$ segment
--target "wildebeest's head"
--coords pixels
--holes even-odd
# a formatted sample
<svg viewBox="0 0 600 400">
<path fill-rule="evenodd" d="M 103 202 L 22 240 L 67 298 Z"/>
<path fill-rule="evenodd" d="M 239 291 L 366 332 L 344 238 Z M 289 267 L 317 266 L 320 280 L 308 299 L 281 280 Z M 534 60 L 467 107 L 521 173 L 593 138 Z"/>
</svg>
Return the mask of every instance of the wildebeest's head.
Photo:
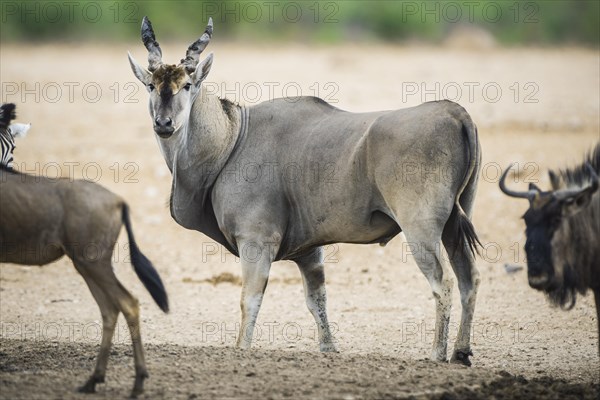
<svg viewBox="0 0 600 400">
<path fill-rule="evenodd" d="M 162 63 L 162 52 L 155 38 L 152 26 L 148 18 L 144 17 L 141 30 L 142 40 L 149 53 L 148 58 L 149 65 L 147 70 L 141 66 L 128 54 L 131 67 L 135 75 L 146 87 L 150 94 L 149 107 L 154 129 L 158 136 L 162 138 L 168 138 L 187 122 L 193 102 L 200 92 L 202 82 L 210 71 L 213 57 L 212 53 L 199 63 L 199 56 L 208 44 L 212 36 L 213 28 L 211 18 L 205 31 L 201 37 L 189 46 L 184 59 L 177 65 L 170 65 Z"/>
<path fill-rule="evenodd" d="M 579 213 L 588 207 L 593 196 L 599 186 L 599 178 L 592 166 L 588 162 L 587 167 L 591 183 L 582 188 L 560 188 L 559 179 L 554 173 L 550 172 L 553 189 L 549 191 L 543 191 L 534 184 L 530 184 L 528 192 L 518 192 L 508 189 L 505 182 L 506 177 L 512 166 L 503 173 L 500 182 L 500 189 L 509 196 L 529 199 L 530 206 L 523 217 L 526 224 L 526 242 L 525 246 L 528 268 L 528 278 L 530 286 L 536 289 L 545 291 L 553 302 L 562 306 L 574 304 L 576 291 L 584 292 L 586 287 L 579 277 L 580 271 L 573 267 L 586 256 L 578 254 L 585 237 L 576 237 L 575 232 L 581 234 L 581 224 L 589 221 L 583 221 Z"/>
</svg>

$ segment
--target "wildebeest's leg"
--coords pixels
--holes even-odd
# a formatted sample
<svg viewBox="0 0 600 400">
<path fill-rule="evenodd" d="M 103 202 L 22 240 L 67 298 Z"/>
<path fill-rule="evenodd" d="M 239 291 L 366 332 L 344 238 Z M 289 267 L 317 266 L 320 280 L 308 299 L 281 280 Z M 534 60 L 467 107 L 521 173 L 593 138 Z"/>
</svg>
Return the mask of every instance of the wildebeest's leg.
<svg viewBox="0 0 600 400">
<path fill-rule="evenodd" d="M 242 268 L 242 284 L 241 305 L 241 324 L 237 341 L 237 347 L 244 349 L 250 348 L 254 331 L 256 321 L 268 280 L 271 264 L 275 257 L 278 247 L 278 242 L 260 241 L 261 242 L 248 241 L 238 241 L 238 246 Z"/>
<path fill-rule="evenodd" d="M 313 316 L 317 325 L 318 329 L 320 348 L 321 352 L 337 352 L 334 344 L 327 317 L 327 305 L 323 259 L 323 248 L 320 247 L 315 249 L 308 254 L 294 260 L 297 264 L 302 275 L 307 307 Z"/>
<path fill-rule="evenodd" d="M 93 373 L 84 385 L 79 388 L 79 392 L 90 393 L 95 393 L 95 388 L 97 383 L 104 383 L 105 379 L 105 374 L 113 336 L 118 317 L 119 312 L 115 304 L 108 298 L 104 292 L 87 273 L 87 268 L 76 265 L 76 269 L 80 272 L 89 288 L 100 309 L 103 323 L 103 329 L 101 345 L 95 369 Z"/>
<path fill-rule="evenodd" d="M 426 224 L 422 227 L 403 222 L 403 227 L 408 243 L 409 248 L 414 257 L 417 264 L 422 272 L 428 280 L 434 296 L 436 305 L 436 314 L 435 333 L 431 359 L 435 361 L 447 361 L 447 344 L 449 323 L 452 301 L 453 280 L 446 262 L 447 254 L 442 244 L 441 237 L 430 231 L 431 224 Z"/>
<path fill-rule="evenodd" d="M 472 355 L 470 345 L 470 337 L 478 287 L 480 282 L 479 273 L 475 265 L 475 261 L 473 255 L 465 244 L 458 241 L 456 237 L 456 225 L 457 223 L 454 212 L 444 229 L 443 238 L 443 242 L 450 257 L 450 261 L 455 274 L 457 276 L 462 308 L 460 325 L 451 360 L 451 362 L 461 363 L 468 366 L 472 365 L 468 357 Z"/>
<path fill-rule="evenodd" d="M 131 397 L 136 397 L 143 392 L 143 388 L 144 380 L 149 376 L 147 372 L 141 335 L 140 323 L 139 318 L 140 314 L 139 309 L 139 301 L 125 289 L 115 277 L 116 285 L 113 292 L 117 299 L 120 311 L 124 314 L 130 333 L 132 339 L 133 351 L 136 375 L 133 388 L 131 393 Z"/>
<path fill-rule="evenodd" d="M 128 325 L 132 340 L 134 360 L 136 373 L 134 384 L 130 397 L 135 397 L 143 392 L 143 384 L 148 375 L 145 362 L 139 320 L 139 301 L 124 288 L 115 275 L 110 262 L 110 258 L 100 262 L 84 266 L 86 275 L 102 290 L 107 301 L 111 302 L 115 308 L 122 312 Z"/>
</svg>

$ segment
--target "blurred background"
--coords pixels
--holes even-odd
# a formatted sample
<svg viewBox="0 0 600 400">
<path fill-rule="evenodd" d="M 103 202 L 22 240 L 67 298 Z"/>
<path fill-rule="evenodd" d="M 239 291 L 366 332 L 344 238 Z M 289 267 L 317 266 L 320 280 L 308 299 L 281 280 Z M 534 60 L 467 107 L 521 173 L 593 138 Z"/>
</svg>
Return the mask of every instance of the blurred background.
<svg viewBox="0 0 600 400">
<path fill-rule="evenodd" d="M 379 41 L 398 42 L 415 40 L 441 44 L 453 30 L 468 27 L 486 32 L 502 45 L 540 45 L 575 44 L 587 46 L 597 46 L 600 40 L 598 21 L 600 10 L 600 2 L 595 0 L 495 1 L 491 0 L 438 2 L 385 0 L 363 1 L 201 1 L 95 1 L 85 0 L 71 2 L 35 1 L 4 1 L 2 5 L 1 41 L 45 41 L 52 40 L 75 41 L 85 40 L 112 41 L 137 39 L 138 27 L 142 16 L 149 15 L 154 23 L 160 26 L 162 39 L 172 39 L 198 30 L 201 22 L 207 22 L 209 15 L 218 23 L 220 38 L 249 41 L 262 40 L 320 43 L 338 43 L 350 41 Z"/>
</svg>

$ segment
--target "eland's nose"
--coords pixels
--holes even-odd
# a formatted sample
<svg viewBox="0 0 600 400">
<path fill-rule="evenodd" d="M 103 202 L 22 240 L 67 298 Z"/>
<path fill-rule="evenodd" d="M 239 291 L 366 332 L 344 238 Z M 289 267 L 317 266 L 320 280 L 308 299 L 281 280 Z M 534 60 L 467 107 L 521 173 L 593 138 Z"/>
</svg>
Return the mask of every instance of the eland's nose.
<svg viewBox="0 0 600 400">
<path fill-rule="evenodd" d="M 172 119 L 168 117 L 164 118 L 160 117 L 157 117 L 155 120 L 155 125 L 158 127 L 164 128 L 165 127 L 171 127 L 172 125 Z"/>
</svg>

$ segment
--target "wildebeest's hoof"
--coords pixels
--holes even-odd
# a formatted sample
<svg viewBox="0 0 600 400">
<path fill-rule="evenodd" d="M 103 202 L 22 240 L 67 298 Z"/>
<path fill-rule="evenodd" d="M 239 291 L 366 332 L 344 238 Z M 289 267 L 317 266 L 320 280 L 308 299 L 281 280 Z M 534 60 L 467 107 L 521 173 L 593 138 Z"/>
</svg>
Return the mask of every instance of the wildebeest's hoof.
<svg viewBox="0 0 600 400">
<path fill-rule="evenodd" d="M 144 369 L 137 372 L 136 375 L 134 386 L 130 395 L 130 399 L 131 398 L 135 399 L 139 395 L 143 393 L 144 391 L 144 380 L 149 377 L 149 375 L 145 369 Z"/>
<path fill-rule="evenodd" d="M 471 361 L 469 360 L 469 356 L 473 356 L 473 354 L 471 350 L 458 350 L 456 351 L 455 351 L 451 359 L 452 364 L 453 363 L 462 364 L 469 367 L 472 365 Z"/>
<path fill-rule="evenodd" d="M 96 392 L 95 388 L 97 383 L 103 383 L 104 381 L 104 377 L 92 376 L 91 376 L 86 383 L 82 386 L 78 388 L 78 392 L 83 393 L 94 393 Z"/>
</svg>

